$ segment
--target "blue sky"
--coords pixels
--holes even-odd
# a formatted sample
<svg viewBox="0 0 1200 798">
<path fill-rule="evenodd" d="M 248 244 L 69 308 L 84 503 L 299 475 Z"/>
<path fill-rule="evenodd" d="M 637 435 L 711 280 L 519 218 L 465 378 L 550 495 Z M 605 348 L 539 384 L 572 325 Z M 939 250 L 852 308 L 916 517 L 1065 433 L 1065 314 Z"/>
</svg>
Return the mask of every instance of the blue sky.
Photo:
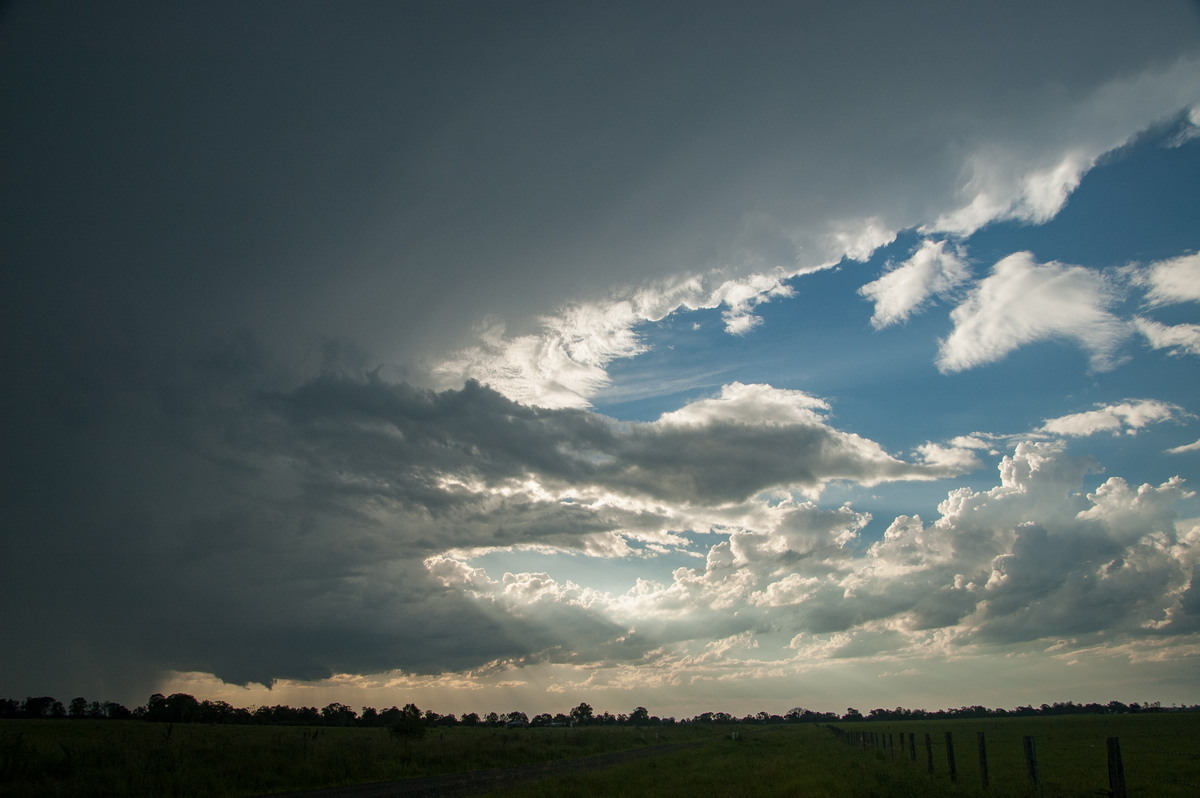
<svg viewBox="0 0 1200 798">
<path fill-rule="evenodd" d="M 238 704 L 416 704 L 442 712 L 649 708 L 657 714 L 1087 701 L 1200 702 L 1194 672 L 1200 644 L 1197 359 L 1200 355 L 1200 18 L 1193 3 L 822 4 L 299 4 L 221 5 L 209 14 L 132 2 L 119 14 L 10 3 L 0 37 L 3 281 L 4 562 L 27 563 L 0 586 L 3 602 L 0 681 L 10 693 L 142 702 L 152 692 L 185 691 Z"/>
</svg>

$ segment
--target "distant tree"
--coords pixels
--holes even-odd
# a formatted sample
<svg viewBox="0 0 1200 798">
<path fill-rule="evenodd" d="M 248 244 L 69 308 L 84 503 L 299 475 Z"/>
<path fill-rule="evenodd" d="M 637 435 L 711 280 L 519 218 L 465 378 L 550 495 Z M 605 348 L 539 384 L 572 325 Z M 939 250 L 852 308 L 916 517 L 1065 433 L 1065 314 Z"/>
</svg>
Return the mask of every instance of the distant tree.
<svg viewBox="0 0 1200 798">
<path fill-rule="evenodd" d="M 49 696 L 41 696 L 39 697 L 27 697 L 23 703 L 20 715 L 25 718 L 45 718 L 60 717 L 66 714 L 62 704 L 54 698 Z"/>
<path fill-rule="evenodd" d="M 367 726 L 377 726 L 380 720 L 379 712 L 373 707 L 363 707 L 359 719 L 360 725 Z"/>
<path fill-rule="evenodd" d="M 536 726 L 549 726 L 553 721 L 553 717 L 548 713 L 540 713 L 533 718 L 530 722 L 531 725 Z"/>
<path fill-rule="evenodd" d="M 485 719 L 486 723 L 490 726 L 495 726 L 500 724 L 501 722 L 500 716 L 495 712 L 490 712 L 486 714 Z"/>
<path fill-rule="evenodd" d="M 522 725 L 529 725 L 528 716 L 523 711 L 513 711 L 508 713 L 505 717 L 507 725 L 513 726 Z"/>
<path fill-rule="evenodd" d="M 199 712 L 200 703 L 194 696 L 184 693 L 176 693 L 166 698 L 159 693 L 155 693 L 150 698 L 146 706 L 145 719 L 152 722 L 190 723 L 195 721 Z"/>
<path fill-rule="evenodd" d="M 321 717 L 324 724 L 335 726 L 346 726 L 351 725 L 357 720 L 357 714 L 348 706 L 340 703 L 334 702 L 321 709 Z"/>
<path fill-rule="evenodd" d="M 68 716 L 74 719 L 83 719 L 88 717 L 88 701 L 83 697 L 76 697 L 69 702 L 68 709 Z"/>
<path fill-rule="evenodd" d="M 164 722 L 168 721 L 167 712 L 166 697 L 160 693 L 154 693 L 149 698 L 145 707 L 145 720 L 152 722 Z"/>
<path fill-rule="evenodd" d="M 570 715 L 573 721 L 578 725 L 584 725 L 593 721 L 593 709 L 588 703 L 581 703 L 570 711 Z"/>
<path fill-rule="evenodd" d="M 208 723 L 232 723 L 237 721 L 240 714 L 245 712 L 234 707 L 227 702 L 219 700 L 206 700 L 199 703 L 197 710 L 197 722 Z"/>
<path fill-rule="evenodd" d="M 104 717 L 114 720 L 125 720 L 133 717 L 132 712 L 127 708 L 121 704 L 116 702 L 105 702 L 102 709 Z"/>
<path fill-rule="evenodd" d="M 860 721 L 864 719 L 864 718 L 860 711 L 852 707 L 847 709 L 846 713 L 842 716 L 841 720 L 847 722 Z"/>
<path fill-rule="evenodd" d="M 639 706 L 632 711 L 628 717 L 628 723 L 632 725 L 646 725 L 649 721 L 649 712 L 645 707 Z"/>
<path fill-rule="evenodd" d="M 390 725 L 390 731 L 394 736 L 405 739 L 419 739 L 425 736 L 427 729 L 422 712 L 415 704 L 408 703 L 399 711 L 398 716 Z"/>
<path fill-rule="evenodd" d="M 462 714 L 460 721 L 462 725 L 474 727 L 479 725 L 481 721 L 479 714 L 472 712 Z"/>
<path fill-rule="evenodd" d="M 198 714 L 200 703 L 194 696 L 186 693 L 176 693 L 167 697 L 166 702 L 172 722 L 187 723 L 194 722 Z"/>
</svg>

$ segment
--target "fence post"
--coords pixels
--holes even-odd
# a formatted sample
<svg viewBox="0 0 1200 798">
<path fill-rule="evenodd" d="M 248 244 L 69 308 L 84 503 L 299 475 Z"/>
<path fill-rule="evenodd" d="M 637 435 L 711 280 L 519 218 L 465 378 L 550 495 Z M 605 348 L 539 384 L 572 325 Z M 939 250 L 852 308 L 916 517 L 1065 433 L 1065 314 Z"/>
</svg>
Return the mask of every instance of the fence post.
<svg viewBox="0 0 1200 798">
<path fill-rule="evenodd" d="M 952 737 L 952 733 L 948 731 L 945 734 L 946 752 L 949 771 L 949 775 L 951 782 L 957 782 L 957 775 L 954 751 Z"/>
<path fill-rule="evenodd" d="M 990 787 L 985 737 L 985 732 L 979 731 L 977 735 L 979 762 L 982 785 L 986 791 Z"/>
<path fill-rule="evenodd" d="M 1108 737 L 1107 741 L 1109 785 L 1111 798 L 1123 798 L 1127 796 L 1122 756 L 1118 737 Z"/>
<path fill-rule="evenodd" d="M 925 733 L 925 745 L 927 756 L 927 765 L 929 773 L 934 773 L 934 764 L 931 737 L 929 733 Z"/>
<path fill-rule="evenodd" d="M 1024 736 L 1023 741 L 1027 772 L 1031 785 L 1040 790 L 1040 777 L 1039 777 L 1034 737 L 1030 736 Z"/>
<path fill-rule="evenodd" d="M 915 732 L 910 732 L 908 735 L 908 741 L 909 753 L 911 761 L 915 763 L 917 759 L 916 750 L 916 739 Z"/>
</svg>

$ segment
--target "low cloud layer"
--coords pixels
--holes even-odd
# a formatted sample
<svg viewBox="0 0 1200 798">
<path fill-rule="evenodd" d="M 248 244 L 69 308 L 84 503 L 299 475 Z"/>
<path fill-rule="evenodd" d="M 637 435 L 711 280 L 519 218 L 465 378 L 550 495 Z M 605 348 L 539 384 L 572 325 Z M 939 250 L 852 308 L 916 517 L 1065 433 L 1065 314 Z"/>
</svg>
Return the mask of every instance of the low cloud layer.
<svg viewBox="0 0 1200 798">
<path fill-rule="evenodd" d="M 27 526 L 35 515 L 59 534 L 7 543 L 14 562 L 50 562 L 77 594 L 104 592 L 104 613 L 96 617 L 36 571 L 17 572 L 11 584 L 31 600 L 5 618 L 10 635 L 53 627 L 57 634 L 31 637 L 20 660 L 7 653 L 4 670 L 28 684 L 46 676 L 45 662 L 61 663 L 60 679 L 76 672 L 80 655 L 91 663 L 86 691 L 121 682 L 131 655 L 147 668 L 211 673 L 233 684 L 391 671 L 432 674 L 542 665 L 617 669 L 654 662 L 663 678 L 743 665 L 786 667 L 830 658 L 965 656 L 995 646 L 1050 640 L 1069 648 L 1192 635 L 1200 629 L 1191 585 L 1200 556 L 1200 529 L 1174 509 L 1190 492 L 1180 479 L 1135 487 L 1116 475 L 1085 492 L 1083 481 L 1098 465 L 1052 442 L 1022 442 L 1002 460 L 995 488 L 951 491 L 932 522 L 900 515 L 877 542 L 860 540 L 871 515 L 849 507 L 825 508 L 803 497 L 833 479 L 862 484 L 952 476 L 978 464 L 965 450 L 930 445 L 918 463 L 887 455 L 876 443 L 830 426 L 827 401 L 799 392 L 737 383 L 649 424 L 618 423 L 587 411 L 532 409 L 476 384 L 438 393 L 364 376 L 326 375 L 298 385 L 236 392 L 197 366 L 189 380 L 139 396 L 112 397 L 94 411 L 113 420 L 133 413 L 186 435 L 189 446 L 155 451 L 148 440 L 108 441 L 77 472 L 91 480 L 117 457 L 119 479 L 60 486 L 88 502 L 47 506 L 32 491 L 5 511 Z M 468 563 L 475 552 L 516 547 L 624 558 L 649 545 L 649 552 L 693 551 L 685 532 L 711 536 L 703 568 L 678 568 L 668 583 L 641 581 L 625 595 L 603 592 L 537 573 L 490 574 Z M 1078 435 L 1169 420 L 1179 410 L 1143 400 L 1046 422 L 1043 434 Z M 78 444 L 115 428 L 92 417 L 69 427 Z M 97 550 L 118 551 L 120 570 L 90 567 Z M 709 650 L 715 638 L 742 641 L 718 654 Z M 22 671 L 30 651 L 38 652 L 38 676 Z"/>
<path fill-rule="evenodd" d="M 19 573 L 9 585 L 27 598 L 4 621 L 9 634 L 26 633 L 29 647 L 6 653 L 5 672 L 33 680 L 30 663 L 57 662 L 63 679 L 78 667 L 70 651 L 88 652 L 95 682 L 119 681 L 120 663 L 132 658 L 154 668 L 210 672 L 232 682 L 315 678 L 396 668 L 419 672 L 457 670 L 579 643 L 559 640 L 563 628 L 606 639 L 620 632 L 619 623 L 603 617 L 572 618 L 570 607 L 498 616 L 433 578 L 420 563 L 445 551 L 527 546 L 605 554 L 629 552 L 623 539 L 670 541 L 672 533 L 695 528 L 704 508 L 743 504 L 764 491 L 793 489 L 816 493 L 831 480 L 862 482 L 940 478 L 961 472 L 973 463 L 911 462 L 888 455 L 877 443 L 830 426 L 826 402 L 799 392 L 739 384 L 653 423 L 621 424 L 586 411 L 541 409 L 519 404 L 477 384 L 437 393 L 364 375 L 326 374 L 290 388 L 271 386 L 251 342 L 243 340 L 153 383 L 126 382 L 118 392 L 92 383 L 89 409 L 23 408 L 43 437 L 41 453 L 27 459 L 16 496 L 5 508 L 11 528 L 45 530 L 6 543 L 10 562 L 45 562 L 75 587 L 68 594 L 33 569 Z M 75 613 L 77 592 L 105 595 L 103 619 Z M 76 454 L 75 469 L 46 477 L 67 444 Z M 92 567 L 100 551 L 111 552 L 111 567 Z M 78 498 L 73 502 L 55 501 L 51 492 Z M 30 634 L 44 625 L 56 634 Z"/>
<path fill-rule="evenodd" d="M 488 606 L 502 607 L 519 617 L 550 597 L 589 617 L 615 620 L 623 630 L 607 650 L 593 652 L 591 666 L 618 666 L 627 657 L 652 658 L 661 671 L 653 677 L 683 680 L 711 673 L 702 664 L 714 636 L 739 643 L 758 665 L 793 666 L 827 659 L 874 658 L 922 660 L 934 654 L 949 659 L 974 655 L 987 648 L 1039 642 L 1065 650 L 1104 646 L 1116 649 L 1133 641 L 1196 634 L 1200 628 L 1194 597 L 1194 572 L 1200 560 L 1200 525 L 1178 519 L 1174 507 L 1191 494 L 1177 477 L 1159 485 L 1132 486 L 1113 476 L 1089 493 L 1081 489 L 1084 476 L 1096 467 L 1092 461 L 1069 456 L 1058 443 L 1024 442 L 1000 463 L 1000 484 L 983 491 L 956 489 L 942 503 L 932 524 L 908 515 L 895 518 L 880 540 L 865 546 L 856 543 L 869 517 L 845 507 L 828 511 L 806 502 L 780 502 L 709 549 L 705 567 L 677 569 L 670 584 L 642 584 L 621 597 L 556 583 L 544 574 L 507 574 L 500 580 L 448 558 L 433 557 L 427 565 L 438 578 Z M 643 641 L 638 650 L 622 647 L 633 638 Z"/>
</svg>

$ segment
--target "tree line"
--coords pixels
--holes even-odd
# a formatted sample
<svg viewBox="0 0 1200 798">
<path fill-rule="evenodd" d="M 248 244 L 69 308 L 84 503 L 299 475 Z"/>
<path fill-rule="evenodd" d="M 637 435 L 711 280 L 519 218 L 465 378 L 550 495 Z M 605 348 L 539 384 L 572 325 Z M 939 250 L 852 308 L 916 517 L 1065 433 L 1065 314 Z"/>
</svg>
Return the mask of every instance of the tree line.
<svg viewBox="0 0 1200 798">
<path fill-rule="evenodd" d="M 1009 709 L 968 706 L 930 711 L 922 709 L 873 709 L 865 714 L 851 706 L 845 713 L 823 712 L 796 707 L 781 715 L 761 712 L 740 717 L 723 712 L 707 712 L 681 720 L 653 715 L 642 705 L 627 713 L 596 712 L 585 702 L 564 713 L 541 713 L 530 717 L 524 711 L 451 714 L 419 709 L 414 703 L 382 709 L 367 706 L 358 711 L 337 701 L 322 707 L 261 706 L 250 708 L 235 707 L 224 701 L 200 700 L 184 692 L 166 696 L 155 692 L 144 705 L 130 709 L 118 703 L 90 701 L 80 696 L 65 704 L 50 696 L 29 697 L 22 701 L 0 698 L 0 719 L 91 719 L 183 723 L 384 727 L 406 736 L 420 736 L 428 728 L 454 726 L 477 727 L 641 726 L 688 724 L 748 724 L 880 721 L 1141 713 L 1169 711 L 1200 711 L 1200 705 L 1164 709 L 1159 702 L 1127 704 L 1119 701 L 1080 704 L 1068 701 L 1037 706 L 1027 705 Z"/>
</svg>

